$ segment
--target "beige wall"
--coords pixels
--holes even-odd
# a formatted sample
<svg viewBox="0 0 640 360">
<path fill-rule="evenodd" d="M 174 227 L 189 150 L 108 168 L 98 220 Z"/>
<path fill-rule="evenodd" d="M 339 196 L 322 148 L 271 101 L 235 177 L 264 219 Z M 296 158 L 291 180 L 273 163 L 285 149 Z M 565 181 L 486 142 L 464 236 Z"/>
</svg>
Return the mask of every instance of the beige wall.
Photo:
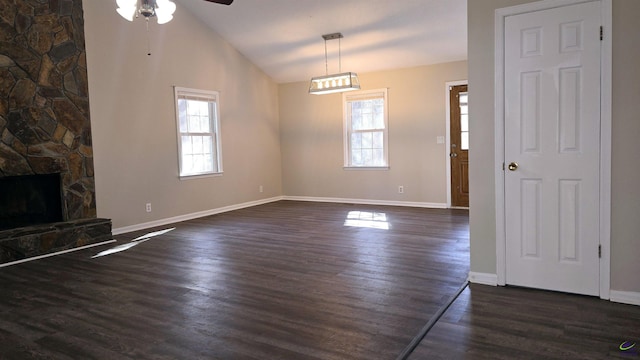
<svg viewBox="0 0 640 360">
<path fill-rule="evenodd" d="M 389 170 L 344 170 L 342 94 L 316 96 L 307 94 L 308 82 L 281 84 L 279 89 L 283 178 L 283 192 L 289 196 L 321 197 L 440 204 L 446 204 L 446 150 L 444 144 L 436 144 L 436 136 L 445 136 L 445 82 L 467 79 L 467 61 L 435 65 L 363 74 L 359 74 L 363 90 L 388 88 L 389 114 Z M 398 194 L 398 185 L 404 186 L 404 194 Z"/>
<path fill-rule="evenodd" d="M 621 291 L 640 291 L 640 260 L 640 222 L 637 217 L 640 212 L 640 194 L 638 187 L 640 172 L 636 159 L 640 151 L 640 122 L 637 115 L 640 111 L 640 72 L 637 63 L 640 53 L 640 23 L 635 19 L 640 12 L 640 0 L 614 0 L 613 5 L 613 126 L 611 268 L 611 289 Z M 494 170 L 494 9 L 531 2 L 526 0 L 486 0 L 482 1 L 469 1 L 468 6 L 469 81 L 471 130 L 470 150 L 470 206 L 471 271 L 496 274 L 495 209 Z"/>
<path fill-rule="evenodd" d="M 152 56 L 147 56 L 147 36 L 143 19 L 129 23 L 116 14 L 114 1 L 84 0 L 84 6 L 91 117 L 94 149 L 98 216 L 113 219 L 114 229 L 281 195 L 281 177 L 277 85 L 214 32 L 205 27 L 178 2 L 174 20 L 166 25 L 158 25 L 152 19 L 149 32 Z M 173 85 L 219 91 L 224 176 L 179 181 Z M 152 213 L 145 213 L 146 202 L 152 203 Z M 257 191 L 260 185 L 264 185 L 264 194 Z"/>
<path fill-rule="evenodd" d="M 612 275 L 611 288 L 623 291 L 640 291 L 640 229 L 640 166 L 638 166 L 638 155 L 640 155 L 640 85 L 640 69 L 638 65 L 640 57 L 640 23 L 637 18 L 640 13 L 640 0 L 613 0 L 613 58 L 612 131 L 613 135 L 612 148 L 612 219 L 611 226 L 612 258 L 611 271 Z"/>
</svg>

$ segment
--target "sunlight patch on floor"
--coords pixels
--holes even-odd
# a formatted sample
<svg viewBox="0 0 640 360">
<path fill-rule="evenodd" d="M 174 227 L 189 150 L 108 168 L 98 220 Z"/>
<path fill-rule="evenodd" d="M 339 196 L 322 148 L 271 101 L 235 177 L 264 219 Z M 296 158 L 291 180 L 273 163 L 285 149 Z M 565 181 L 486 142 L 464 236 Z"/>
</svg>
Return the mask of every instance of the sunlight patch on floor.
<svg viewBox="0 0 640 360">
<path fill-rule="evenodd" d="M 348 214 L 344 224 L 344 226 L 369 228 L 389 230 L 390 226 L 385 213 L 376 212 L 354 211 L 350 211 Z"/>
<path fill-rule="evenodd" d="M 128 243 L 118 245 L 109 249 L 102 251 L 95 255 L 90 258 L 96 258 L 124 251 L 129 249 L 140 244 L 141 243 L 151 239 L 152 238 L 157 236 L 162 235 L 175 229 L 175 228 L 170 228 L 145 234 L 137 238 L 132 240 Z"/>
</svg>

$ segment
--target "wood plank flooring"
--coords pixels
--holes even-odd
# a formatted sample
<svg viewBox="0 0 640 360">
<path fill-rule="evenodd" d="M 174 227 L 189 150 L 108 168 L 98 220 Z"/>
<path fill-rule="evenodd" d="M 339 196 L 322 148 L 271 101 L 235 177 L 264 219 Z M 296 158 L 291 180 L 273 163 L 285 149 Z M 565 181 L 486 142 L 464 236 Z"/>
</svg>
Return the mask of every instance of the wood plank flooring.
<svg viewBox="0 0 640 360">
<path fill-rule="evenodd" d="M 175 230 L 120 253 L 94 259 L 89 257 L 110 246 L 80 251 L 0 269 L 0 359 L 394 359 L 429 319 L 463 283 L 469 270 L 468 211 L 281 201 L 177 224 Z M 147 231 L 142 231 L 115 237 L 123 244 Z"/>
<path fill-rule="evenodd" d="M 440 319 L 410 356 L 410 360 L 429 359 L 613 359 L 640 359 L 640 307 L 615 303 L 592 297 L 513 287 L 495 287 L 471 284 L 458 298 Z M 636 346 L 624 352 L 619 349 L 620 344 L 626 341 L 636 342 Z"/>
</svg>

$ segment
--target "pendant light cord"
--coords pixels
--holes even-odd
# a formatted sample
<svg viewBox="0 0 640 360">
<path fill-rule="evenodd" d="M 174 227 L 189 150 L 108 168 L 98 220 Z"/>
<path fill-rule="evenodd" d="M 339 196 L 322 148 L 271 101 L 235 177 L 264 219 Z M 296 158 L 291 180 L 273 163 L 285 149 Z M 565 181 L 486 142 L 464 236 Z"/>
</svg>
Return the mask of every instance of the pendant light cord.
<svg viewBox="0 0 640 360">
<path fill-rule="evenodd" d="M 339 73 L 342 73 L 341 68 L 341 38 L 338 38 L 339 42 Z"/>
<path fill-rule="evenodd" d="M 324 42 L 325 52 L 325 75 L 328 75 L 328 68 L 327 51 L 327 41 L 325 38 Z"/>
</svg>

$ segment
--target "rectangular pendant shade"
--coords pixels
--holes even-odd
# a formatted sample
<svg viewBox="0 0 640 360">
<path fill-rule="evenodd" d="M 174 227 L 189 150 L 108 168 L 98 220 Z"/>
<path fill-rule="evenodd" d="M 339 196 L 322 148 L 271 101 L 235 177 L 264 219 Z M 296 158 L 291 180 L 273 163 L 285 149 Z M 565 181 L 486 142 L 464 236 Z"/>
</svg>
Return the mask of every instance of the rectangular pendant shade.
<svg viewBox="0 0 640 360">
<path fill-rule="evenodd" d="M 357 74 L 352 72 L 347 72 L 345 73 L 335 74 L 317 77 L 312 77 L 309 88 L 309 94 L 314 94 L 318 95 L 349 91 L 360 90 L 360 83 Z"/>
</svg>

